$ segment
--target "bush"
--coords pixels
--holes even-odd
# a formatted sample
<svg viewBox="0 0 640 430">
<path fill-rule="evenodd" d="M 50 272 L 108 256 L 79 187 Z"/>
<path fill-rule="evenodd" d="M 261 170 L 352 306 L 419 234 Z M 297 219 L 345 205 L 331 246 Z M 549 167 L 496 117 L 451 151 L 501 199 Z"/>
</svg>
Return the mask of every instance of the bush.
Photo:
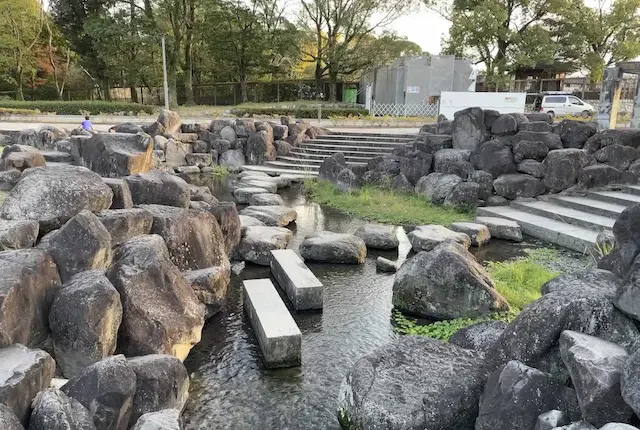
<svg viewBox="0 0 640 430">
<path fill-rule="evenodd" d="M 240 117 L 266 116 L 270 117 L 291 116 L 297 118 L 318 118 L 318 111 L 317 107 L 238 107 L 230 110 L 232 115 Z M 327 108 L 323 107 L 321 111 L 321 118 L 326 119 L 333 117 L 363 117 L 369 114 L 367 110 L 363 108 L 337 108 L 333 107 Z"/>
<path fill-rule="evenodd" d="M 35 115 L 39 113 L 39 111 L 34 109 L 29 109 L 9 108 L 0 108 L 0 116 L 19 115 L 26 115 L 30 116 Z"/>
<path fill-rule="evenodd" d="M 47 113 L 55 113 L 59 115 L 78 115 L 89 114 L 93 115 L 104 114 L 133 114 L 135 115 L 140 113 L 153 114 L 156 110 L 155 106 L 144 105 L 133 103 L 128 103 L 101 101 L 28 101 L 0 100 L 0 108 L 9 109 L 25 109 Z"/>
</svg>

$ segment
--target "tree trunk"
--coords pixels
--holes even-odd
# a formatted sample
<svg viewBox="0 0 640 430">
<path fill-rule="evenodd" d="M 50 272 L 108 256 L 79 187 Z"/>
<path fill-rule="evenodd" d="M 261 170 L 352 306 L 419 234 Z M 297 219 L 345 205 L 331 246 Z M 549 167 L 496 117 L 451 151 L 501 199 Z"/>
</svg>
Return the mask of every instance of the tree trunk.
<svg viewBox="0 0 640 430">
<path fill-rule="evenodd" d="M 242 103 L 245 103 L 249 101 L 248 94 L 248 90 L 247 77 L 245 73 L 241 73 L 240 76 L 241 97 Z"/>
<path fill-rule="evenodd" d="M 19 65 L 17 66 L 16 77 L 16 84 L 17 82 L 16 94 L 15 96 L 17 101 L 24 101 L 23 84 L 24 77 L 23 75 L 23 71 L 22 67 Z"/>
<path fill-rule="evenodd" d="M 323 73 L 321 65 L 321 61 L 318 57 L 316 64 L 315 75 L 316 97 L 317 98 L 319 98 L 321 93 L 323 92 L 322 83 L 322 75 Z"/>
<path fill-rule="evenodd" d="M 337 73 L 330 71 L 329 74 L 329 102 L 336 102 L 337 100 Z"/>
<path fill-rule="evenodd" d="M 177 86 L 177 79 L 179 63 L 179 54 L 173 47 L 170 49 L 168 49 L 167 56 L 167 75 L 169 95 L 169 105 L 172 109 L 178 107 Z"/>
<path fill-rule="evenodd" d="M 102 92 L 104 100 L 109 101 L 111 101 L 110 85 L 110 81 L 108 77 L 103 77 L 102 79 L 102 83 L 101 88 L 102 86 Z"/>
<path fill-rule="evenodd" d="M 188 8 L 186 20 L 185 47 L 185 58 L 184 83 L 186 102 L 187 105 L 194 105 L 193 78 L 193 28 L 195 20 L 195 10 L 196 8 L 195 1 L 190 0 L 188 4 Z"/>
<path fill-rule="evenodd" d="M 136 87 L 135 83 L 130 83 L 129 88 L 130 88 L 131 96 L 131 101 L 134 103 L 139 103 L 139 100 L 137 90 L 137 85 Z"/>
</svg>

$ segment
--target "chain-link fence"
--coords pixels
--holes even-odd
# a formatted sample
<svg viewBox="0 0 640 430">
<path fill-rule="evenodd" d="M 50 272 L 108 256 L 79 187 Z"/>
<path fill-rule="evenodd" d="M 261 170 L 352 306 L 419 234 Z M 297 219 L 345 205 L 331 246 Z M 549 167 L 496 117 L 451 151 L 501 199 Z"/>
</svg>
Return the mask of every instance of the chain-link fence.
<svg viewBox="0 0 640 430">
<path fill-rule="evenodd" d="M 374 116 L 389 116 L 400 117 L 404 116 L 411 117 L 436 117 L 438 114 L 439 108 L 437 104 L 404 104 L 382 103 L 373 103 L 371 113 Z"/>
</svg>

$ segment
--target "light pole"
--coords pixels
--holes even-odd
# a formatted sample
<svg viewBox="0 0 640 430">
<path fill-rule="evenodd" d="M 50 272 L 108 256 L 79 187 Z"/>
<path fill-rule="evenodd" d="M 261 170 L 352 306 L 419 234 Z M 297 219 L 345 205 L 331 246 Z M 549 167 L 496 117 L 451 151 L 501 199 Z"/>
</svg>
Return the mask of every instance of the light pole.
<svg viewBox="0 0 640 430">
<path fill-rule="evenodd" d="M 163 71 L 163 77 L 164 93 L 165 109 L 169 110 L 169 95 L 167 75 L 166 54 L 165 42 L 165 38 L 166 37 L 162 36 L 162 49 Z"/>
</svg>

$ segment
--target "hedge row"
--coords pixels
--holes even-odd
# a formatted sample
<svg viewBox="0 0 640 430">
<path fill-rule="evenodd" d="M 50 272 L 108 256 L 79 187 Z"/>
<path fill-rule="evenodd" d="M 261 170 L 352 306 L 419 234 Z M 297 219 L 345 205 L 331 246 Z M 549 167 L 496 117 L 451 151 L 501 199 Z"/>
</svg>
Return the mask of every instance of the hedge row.
<svg viewBox="0 0 640 430">
<path fill-rule="evenodd" d="M 318 118 L 318 111 L 317 107 L 300 107 L 284 108 L 280 107 L 262 108 L 248 108 L 237 108 L 231 109 L 231 114 L 239 117 L 266 116 L 270 117 L 289 116 L 297 118 Z M 368 115 L 368 111 L 363 108 L 326 108 L 322 107 L 321 116 L 324 120 L 333 117 L 360 117 Z"/>
<path fill-rule="evenodd" d="M 13 109 L 23 109 L 36 110 L 45 113 L 55 113 L 59 115 L 74 115 L 89 114 L 93 115 L 104 114 L 137 114 L 141 113 L 152 114 L 158 109 L 154 106 L 144 105 L 133 103 L 98 101 L 26 101 L 0 100 L 0 108 Z"/>
<path fill-rule="evenodd" d="M 33 109 L 29 109 L 9 108 L 0 108 L 0 116 L 19 115 L 23 115 L 28 116 L 37 115 L 38 111 Z"/>
</svg>

